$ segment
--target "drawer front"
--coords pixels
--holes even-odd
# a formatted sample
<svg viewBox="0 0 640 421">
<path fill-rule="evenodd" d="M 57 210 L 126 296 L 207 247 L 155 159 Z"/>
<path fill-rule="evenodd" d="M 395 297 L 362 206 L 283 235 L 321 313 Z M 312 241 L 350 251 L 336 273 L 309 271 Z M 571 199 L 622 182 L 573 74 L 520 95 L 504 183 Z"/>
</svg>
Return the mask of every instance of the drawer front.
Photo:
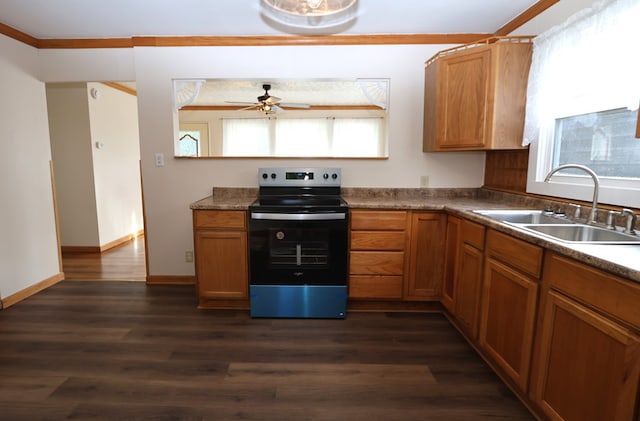
<svg viewBox="0 0 640 421">
<path fill-rule="evenodd" d="M 405 230 L 407 225 L 407 219 L 408 215 L 407 211 L 391 211 L 355 210 L 351 210 L 351 230 Z"/>
<path fill-rule="evenodd" d="M 246 215 L 245 211 L 231 211 L 223 210 L 219 211 L 205 210 L 196 210 L 194 213 L 194 224 L 196 228 L 211 228 L 234 229 L 246 229 Z"/>
<path fill-rule="evenodd" d="M 568 258 L 559 256 L 553 253 L 547 253 L 545 260 L 544 279 L 548 281 L 550 286 L 590 306 L 598 309 L 620 320 L 633 325 L 636 329 L 640 329 L 640 285 L 617 277 Z"/>
<path fill-rule="evenodd" d="M 497 231 L 490 230 L 487 234 L 487 241 L 486 246 L 488 255 L 537 279 L 541 276 L 543 248 L 533 245 Z"/>
<path fill-rule="evenodd" d="M 379 299 L 397 299 L 402 298 L 402 276 L 387 276 L 365 275 L 351 275 L 349 278 L 349 298 L 356 298 Z"/>
<path fill-rule="evenodd" d="M 461 231 L 461 237 L 464 243 L 468 244 L 474 247 L 479 250 L 484 250 L 485 236 L 485 229 L 482 225 L 466 220 L 462 220 Z"/>
<path fill-rule="evenodd" d="M 404 252 L 378 252 L 354 251 L 350 253 L 349 273 L 357 275 L 403 275 L 404 270 Z"/>
<path fill-rule="evenodd" d="M 351 250 L 390 250 L 403 251 L 405 247 L 405 235 L 404 231 L 351 231 Z"/>
</svg>

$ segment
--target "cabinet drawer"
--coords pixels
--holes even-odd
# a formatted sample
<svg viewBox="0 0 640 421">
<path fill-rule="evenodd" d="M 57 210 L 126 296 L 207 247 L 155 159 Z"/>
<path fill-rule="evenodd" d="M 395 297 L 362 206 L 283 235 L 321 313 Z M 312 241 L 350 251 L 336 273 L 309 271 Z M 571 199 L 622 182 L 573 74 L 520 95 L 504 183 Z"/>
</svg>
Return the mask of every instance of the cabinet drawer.
<svg viewBox="0 0 640 421">
<path fill-rule="evenodd" d="M 354 251 L 350 253 L 349 273 L 359 275 L 375 274 L 380 275 L 403 275 L 404 263 L 404 252 L 378 252 Z"/>
<path fill-rule="evenodd" d="M 392 250 L 403 251 L 405 247 L 405 235 L 404 231 L 351 231 L 351 250 Z"/>
<path fill-rule="evenodd" d="M 349 298 L 394 299 L 402 298 L 402 276 L 351 275 L 349 278 Z"/>
<path fill-rule="evenodd" d="M 541 247 L 536 246 L 497 231 L 489 230 L 486 244 L 487 252 L 491 257 L 534 277 L 534 278 L 539 279 L 541 275 L 541 271 L 543 251 Z"/>
<path fill-rule="evenodd" d="M 468 244 L 474 247 L 479 250 L 484 250 L 485 236 L 485 229 L 482 225 L 466 220 L 462 220 L 461 231 L 461 237 L 464 243 Z"/>
<path fill-rule="evenodd" d="M 236 229 L 246 229 L 246 215 L 244 211 L 225 211 L 197 210 L 193 214 L 194 220 L 194 224 L 196 228 L 213 228 Z"/>
<path fill-rule="evenodd" d="M 548 253 L 545 259 L 545 280 L 548 280 L 551 287 L 573 297 L 578 300 L 611 315 L 617 319 L 631 324 L 640 330 L 640 286 L 567 258 L 562 257 L 552 253 Z"/>
<path fill-rule="evenodd" d="M 391 211 L 355 210 L 351 210 L 351 230 L 406 230 L 408 211 Z"/>
</svg>

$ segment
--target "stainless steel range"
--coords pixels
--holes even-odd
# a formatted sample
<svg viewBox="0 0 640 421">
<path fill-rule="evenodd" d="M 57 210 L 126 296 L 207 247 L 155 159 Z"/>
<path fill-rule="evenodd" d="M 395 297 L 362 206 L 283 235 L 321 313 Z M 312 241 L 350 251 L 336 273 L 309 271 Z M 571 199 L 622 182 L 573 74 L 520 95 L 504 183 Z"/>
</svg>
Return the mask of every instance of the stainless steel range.
<svg viewBox="0 0 640 421">
<path fill-rule="evenodd" d="M 249 208 L 250 304 L 251 317 L 328 318 L 342 318 L 346 317 L 347 293 L 348 208 L 341 196 L 341 172 L 339 168 L 260 168 L 258 172 L 259 188 L 259 197 Z"/>
</svg>

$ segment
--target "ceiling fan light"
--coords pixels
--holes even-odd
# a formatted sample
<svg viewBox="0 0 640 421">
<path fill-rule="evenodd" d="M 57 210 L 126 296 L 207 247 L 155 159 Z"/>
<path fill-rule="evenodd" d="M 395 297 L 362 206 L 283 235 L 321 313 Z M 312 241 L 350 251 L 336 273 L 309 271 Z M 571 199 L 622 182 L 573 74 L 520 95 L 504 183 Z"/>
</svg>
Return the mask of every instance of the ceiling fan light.
<svg viewBox="0 0 640 421">
<path fill-rule="evenodd" d="M 262 12 L 268 18 L 280 24 L 291 27 L 306 29 L 316 29 L 329 28 L 345 24 L 356 18 L 357 0 L 261 0 Z"/>
</svg>

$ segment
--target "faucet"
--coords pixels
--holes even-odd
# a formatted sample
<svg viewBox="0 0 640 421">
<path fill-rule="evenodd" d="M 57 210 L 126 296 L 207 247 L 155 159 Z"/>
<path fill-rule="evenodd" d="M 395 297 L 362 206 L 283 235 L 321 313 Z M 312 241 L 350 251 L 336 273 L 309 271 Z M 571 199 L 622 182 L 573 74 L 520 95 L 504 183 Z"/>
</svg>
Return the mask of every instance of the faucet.
<svg viewBox="0 0 640 421">
<path fill-rule="evenodd" d="M 587 221 L 588 224 L 596 224 L 597 206 L 599 190 L 599 180 L 597 174 L 587 166 L 576 164 L 565 164 L 551 170 L 546 176 L 544 182 L 548 182 L 552 175 L 558 171 L 571 168 L 583 170 L 591 176 L 594 182 L 593 199 L 591 211 L 589 217 Z"/>
<path fill-rule="evenodd" d="M 637 216 L 632 210 L 625 208 L 624 207 L 620 213 L 620 214 L 626 218 L 625 223 L 625 227 L 624 232 L 630 234 L 635 234 L 634 226 L 635 226 L 637 218 Z"/>
</svg>

